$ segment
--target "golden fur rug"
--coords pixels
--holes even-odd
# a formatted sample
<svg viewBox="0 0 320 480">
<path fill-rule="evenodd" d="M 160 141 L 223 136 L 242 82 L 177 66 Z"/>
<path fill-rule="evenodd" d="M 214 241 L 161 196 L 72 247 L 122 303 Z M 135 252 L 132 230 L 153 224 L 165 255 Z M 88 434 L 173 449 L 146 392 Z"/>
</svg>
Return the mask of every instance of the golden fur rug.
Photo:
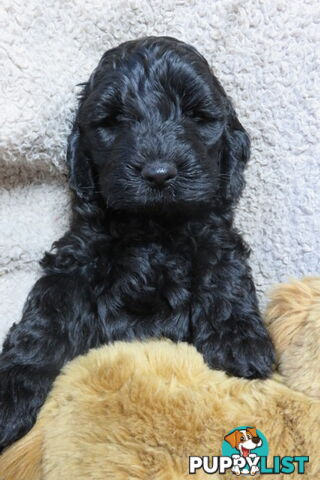
<svg viewBox="0 0 320 480">
<path fill-rule="evenodd" d="M 209 370 L 201 356 L 192 346 L 185 344 L 174 344 L 168 341 L 150 341 L 143 343 L 119 343 L 94 350 L 68 364 L 58 378 L 36 424 L 30 433 L 7 450 L 0 458 L 0 480 L 164 480 L 236 478 L 231 472 L 224 475 L 199 473 L 195 475 L 188 475 L 188 455 L 207 456 L 220 455 L 223 438 L 233 428 L 243 425 L 252 425 L 262 431 L 269 442 L 269 457 L 306 455 L 311 458 L 304 475 L 257 475 L 268 480 L 283 479 L 320 479 L 320 380 L 319 359 L 320 337 L 320 279 L 310 278 L 303 281 L 281 286 L 274 292 L 265 317 L 276 343 L 280 373 L 275 373 L 272 379 L 251 381 L 229 377 L 221 372 Z"/>
<path fill-rule="evenodd" d="M 272 296 L 266 312 L 266 321 L 272 336 L 278 356 L 278 369 L 287 385 L 308 395 L 320 399 L 320 278 L 310 277 L 303 280 L 281 285 L 275 289 Z"/>
</svg>

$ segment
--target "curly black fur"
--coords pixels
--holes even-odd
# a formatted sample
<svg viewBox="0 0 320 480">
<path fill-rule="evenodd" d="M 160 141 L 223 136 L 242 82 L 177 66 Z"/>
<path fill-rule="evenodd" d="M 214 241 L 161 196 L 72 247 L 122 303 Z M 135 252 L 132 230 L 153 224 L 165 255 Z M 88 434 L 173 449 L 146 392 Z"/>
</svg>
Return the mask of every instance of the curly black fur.
<svg viewBox="0 0 320 480">
<path fill-rule="evenodd" d="M 192 47 L 172 38 L 152 37 L 126 43 L 106 52 L 84 88 L 69 142 L 68 157 L 71 187 L 74 192 L 73 218 L 70 229 L 42 259 L 44 276 L 36 283 L 27 300 L 21 322 L 11 328 L 3 347 L 0 368 L 0 447 L 5 447 L 30 430 L 55 378 L 66 362 L 94 347 L 114 341 L 162 337 L 194 344 L 210 367 L 224 370 L 231 374 L 248 378 L 264 378 L 270 374 L 273 360 L 273 348 L 259 313 L 255 291 L 247 261 L 248 249 L 233 226 L 233 209 L 244 187 L 243 171 L 249 157 L 249 139 L 222 87 L 211 72 L 205 59 Z M 163 169 L 167 177 L 155 182 Z"/>
</svg>

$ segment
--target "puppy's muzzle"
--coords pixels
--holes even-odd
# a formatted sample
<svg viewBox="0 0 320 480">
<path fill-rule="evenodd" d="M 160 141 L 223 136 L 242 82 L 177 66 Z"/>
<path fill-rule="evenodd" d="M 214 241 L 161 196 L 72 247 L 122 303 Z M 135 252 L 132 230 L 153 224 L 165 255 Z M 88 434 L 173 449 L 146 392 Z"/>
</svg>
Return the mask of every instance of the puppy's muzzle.
<svg viewBox="0 0 320 480">
<path fill-rule="evenodd" d="M 141 172 L 142 177 L 151 185 L 160 187 L 165 186 L 168 182 L 176 177 L 177 173 L 177 169 L 173 164 L 162 162 L 153 162 L 153 163 L 145 165 Z"/>
</svg>

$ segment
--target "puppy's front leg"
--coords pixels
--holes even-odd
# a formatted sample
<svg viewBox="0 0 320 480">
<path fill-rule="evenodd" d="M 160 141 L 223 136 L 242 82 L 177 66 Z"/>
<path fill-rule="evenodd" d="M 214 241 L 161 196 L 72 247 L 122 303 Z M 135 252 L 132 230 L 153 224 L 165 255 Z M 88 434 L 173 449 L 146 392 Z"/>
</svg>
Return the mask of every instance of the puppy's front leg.
<svg viewBox="0 0 320 480">
<path fill-rule="evenodd" d="M 64 364 L 77 355 L 83 353 L 93 346 L 98 344 L 98 327 L 93 325 L 95 320 L 91 306 L 90 293 L 88 289 L 79 278 L 75 278 L 69 275 L 56 274 L 43 277 L 37 282 L 28 297 L 21 322 L 12 326 L 6 339 L 0 357 L 0 451 L 25 434 L 34 424 L 37 414 L 47 395 L 55 378 Z"/>
<path fill-rule="evenodd" d="M 233 375 L 248 378 L 267 378 L 271 373 L 274 360 L 274 352 L 272 343 L 259 312 L 255 290 L 251 277 L 248 273 L 228 284 L 228 289 L 219 288 L 212 294 L 211 305 L 207 296 L 194 310 L 199 312 L 192 318 L 193 334 L 193 342 L 198 350 L 203 353 L 205 361 L 211 368 L 223 370 Z"/>
</svg>

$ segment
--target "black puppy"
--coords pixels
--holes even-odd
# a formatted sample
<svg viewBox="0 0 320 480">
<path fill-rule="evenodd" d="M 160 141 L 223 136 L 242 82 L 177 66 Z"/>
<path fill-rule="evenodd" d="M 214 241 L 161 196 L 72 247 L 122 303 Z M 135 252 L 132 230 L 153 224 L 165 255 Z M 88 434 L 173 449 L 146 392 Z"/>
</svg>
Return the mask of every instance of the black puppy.
<svg viewBox="0 0 320 480">
<path fill-rule="evenodd" d="M 244 187 L 243 171 L 249 157 L 249 138 L 239 122 L 228 98 L 203 57 L 192 47 L 172 38 L 153 37 L 125 43 L 106 52 L 84 88 L 69 142 L 68 157 L 71 189 L 75 192 L 71 228 L 41 260 L 45 275 L 36 283 L 27 300 L 21 322 L 10 329 L 0 359 L 0 447 L 5 447 L 30 430 L 58 372 L 66 362 L 90 349 L 113 341 L 163 337 L 194 344 L 210 367 L 248 378 L 263 378 L 270 374 L 273 360 L 273 348 L 259 313 L 255 290 L 247 263 L 248 249 L 233 226 L 233 209 Z"/>
</svg>

